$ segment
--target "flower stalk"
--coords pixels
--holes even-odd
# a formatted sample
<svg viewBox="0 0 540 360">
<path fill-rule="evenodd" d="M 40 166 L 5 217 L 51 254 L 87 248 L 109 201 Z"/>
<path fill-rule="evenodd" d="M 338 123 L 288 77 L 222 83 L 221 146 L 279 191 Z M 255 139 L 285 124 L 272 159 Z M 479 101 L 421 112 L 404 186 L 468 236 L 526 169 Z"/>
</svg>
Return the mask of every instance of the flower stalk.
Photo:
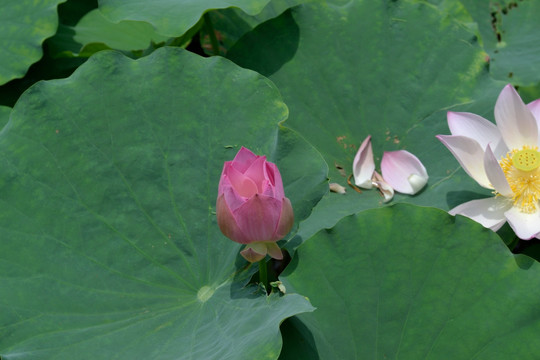
<svg viewBox="0 0 540 360">
<path fill-rule="evenodd" d="M 263 285 L 267 293 L 269 292 L 270 288 L 268 281 L 267 263 L 266 263 L 265 259 L 263 259 L 259 261 L 259 284 Z"/>
<path fill-rule="evenodd" d="M 208 34 L 211 44 L 214 55 L 219 55 L 220 53 L 219 43 L 215 34 L 215 30 L 214 30 L 210 16 L 208 12 L 206 12 L 203 16 L 204 23 L 205 29 Z"/>
</svg>

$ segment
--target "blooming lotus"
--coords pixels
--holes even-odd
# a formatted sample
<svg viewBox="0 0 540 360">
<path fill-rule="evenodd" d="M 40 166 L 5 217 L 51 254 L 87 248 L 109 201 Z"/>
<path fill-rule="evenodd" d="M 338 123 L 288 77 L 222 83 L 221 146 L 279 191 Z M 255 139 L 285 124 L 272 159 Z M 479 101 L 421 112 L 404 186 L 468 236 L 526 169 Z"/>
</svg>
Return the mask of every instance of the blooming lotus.
<svg viewBox="0 0 540 360">
<path fill-rule="evenodd" d="M 276 165 L 266 161 L 266 156 L 257 156 L 243 146 L 232 161 L 225 162 L 219 184 L 217 201 L 216 205 L 217 221 L 222 233 L 233 241 L 248 245 L 241 253 L 248 261 L 255 262 L 264 258 L 267 254 L 276 259 L 282 259 L 283 255 L 276 242 L 284 237 L 291 230 L 294 220 L 291 202 L 285 197 L 281 175 Z"/>
<path fill-rule="evenodd" d="M 506 85 L 496 101 L 494 112 L 496 125 L 480 116 L 470 113 L 449 112 L 447 117 L 451 135 L 438 135 L 437 137 L 453 154 L 466 172 L 483 187 L 493 190 L 495 197 L 469 201 L 454 208 L 448 212 L 453 215 L 460 214 L 468 217 L 488 228 L 496 231 L 507 221 L 520 239 L 540 238 L 540 161 L 538 123 L 540 116 L 540 100 L 525 105 L 518 94 L 511 85 Z"/>
<path fill-rule="evenodd" d="M 383 157 L 381 161 L 381 168 L 382 176 L 375 170 L 375 166 L 371 142 L 371 136 L 368 136 L 361 145 L 355 156 L 353 163 L 353 173 L 356 185 L 362 188 L 369 189 L 375 186 L 380 190 L 384 197 L 386 202 L 391 200 L 394 195 L 394 190 L 403 193 L 412 195 L 415 194 L 425 186 L 428 180 L 428 175 L 426 169 L 417 157 L 405 150 L 392 151 L 383 153 Z"/>
</svg>

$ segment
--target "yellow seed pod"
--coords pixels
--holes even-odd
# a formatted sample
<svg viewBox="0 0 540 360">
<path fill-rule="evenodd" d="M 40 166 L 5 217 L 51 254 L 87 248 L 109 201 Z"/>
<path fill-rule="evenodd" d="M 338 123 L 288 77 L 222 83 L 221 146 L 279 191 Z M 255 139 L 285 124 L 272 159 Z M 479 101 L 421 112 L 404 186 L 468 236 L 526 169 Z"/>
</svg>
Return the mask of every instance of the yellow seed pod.
<svg viewBox="0 0 540 360">
<path fill-rule="evenodd" d="M 512 157 L 512 162 L 514 167 L 519 170 L 526 171 L 531 171 L 537 169 L 540 165 L 540 154 L 537 150 L 529 149 L 524 149 L 516 152 Z"/>
</svg>

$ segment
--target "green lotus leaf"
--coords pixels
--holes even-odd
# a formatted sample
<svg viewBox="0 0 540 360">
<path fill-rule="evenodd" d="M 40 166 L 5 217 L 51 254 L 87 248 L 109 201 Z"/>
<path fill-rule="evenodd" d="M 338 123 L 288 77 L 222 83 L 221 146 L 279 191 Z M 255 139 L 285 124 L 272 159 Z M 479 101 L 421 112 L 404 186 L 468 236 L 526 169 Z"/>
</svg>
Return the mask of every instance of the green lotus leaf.
<svg viewBox="0 0 540 360">
<path fill-rule="evenodd" d="M 0 105 L 0 128 L 1 128 L 8 122 L 10 114 L 12 109 L 9 107 Z"/>
<path fill-rule="evenodd" d="M 521 87 L 537 85 L 540 80 L 538 55 L 540 51 L 535 35 L 540 29 L 535 16 L 540 9 L 540 5 L 535 1 L 518 1 L 505 0 L 499 1 L 479 0 L 444 0 L 440 1 L 434 0 L 433 2 L 451 18 L 458 18 L 464 25 L 476 30 L 483 48 L 489 56 L 490 74 L 496 79 L 505 81 Z"/>
<path fill-rule="evenodd" d="M 540 24 L 536 15 L 540 12 L 540 3 L 536 1 L 524 1 L 522 2 L 513 2 L 513 6 L 509 6 L 507 10 L 500 15 L 501 19 L 498 28 L 500 39 L 496 44 L 495 48 L 490 53 L 490 72 L 495 78 L 507 81 L 517 85 L 527 86 L 536 85 L 540 80 L 540 47 L 537 34 L 540 32 Z"/>
<path fill-rule="evenodd" d="M 293 293 L 267 297 L 260 288 L 245 285 L 253 269 L 237 254 L 242 247 L 224 237 L 217 226 L 215 212 L 217 187 L 224 161 L 232 159 L 242 144 L 259 154 L 265 154 L 280 167 L 286 191 L 294 207 L 297 222 L 305 218 L 326 189 L 326 166 L 321 156 L 294 131 L 277 124 L 288 116 L 287 110 L 275 86 L 260 74 L 240 68 L 222 57 L 206 59 L 177 48 L 161 48 L 149 56 L 136 61 L 109 50 L 94 55 L 69 78 L 38 83 L 23 94 L 12 111 L 10 119 L 0 135 L 0 229 L 0 358 L 5 359 L 132 359 L 141 358 L 166 359 L 187 357 L 194 359 L 277 359 L 281 345 L 279 324 L 289 316 L 314 309 L 304 297 Z M 305 189 L 298 185 L 305 182 L 310 186 Z"/>
<path fill-rule="evenodd" d="M 237 7 L 250 15 L 255 15 L 262 11 L 265 6 L 270 0 L 155 0 L 150 3 L 133 0 L 99 0 L 99 8 L 105 16 L 114 22 L 118 22 L 124 20 L 143 21 L 152 24 L 160 34 L 171 37 L 177 37 L 185 33 L 198 22 L 202 15 L 209 10 L 214 9 L 219 9 L 231 7 Z"/>
<path fill-rule="evenodd" d="M 497 38 L 497 34 L 494 28 L 499 20 L 497 16 L 512 0 L 502 0 L 495 2 L 487 0 L 430 0 L 430 3 L 434 3 L 440 10 L 447 13 L 448 17 L 460 21 L 463 25 L 471 28 L 471 30 L 475 31 L 484 50 L 489 53 L 496 46 Z"/>
<path fill-rule="evenodd" d="M 540 352 L 540 344 L 535 339 L 540 327 L 540 316 L 538 310 L 540 295 L 540 264 L 527 256 L 511 254 L 497 235 L 478 224 L 461 216 L 455 218 L 438 209 L 419 207 L 407 204 L 396 204 L 395 206 L 369 210 L 344 218 L 331 229 L 321 231 L 307 241 L 298 249 L 291 265 L 291 271 L 281 279 L 288 289 L 307 295 L 317 309 L 314 313 L 300 315 L 293 319 L 298 333 L 306 333 L 306 339 L 312 338 L 321 359 L 530 359 Z"/>
<path fill-rule="evenodd" d="M 0 4 L 0 37 L 2 40 L 0 46 L 0 85 L 5 83 L 13 79 L 21 77 L 26 73 L 30 65 L 39 60 L 43 54 L 41 45 L 44 40 L 54 34 L 58 25 L 57 5 L 66 0 L 43 0 L 39 1 L 27 0 L 3 0 Z"/>
</svg>

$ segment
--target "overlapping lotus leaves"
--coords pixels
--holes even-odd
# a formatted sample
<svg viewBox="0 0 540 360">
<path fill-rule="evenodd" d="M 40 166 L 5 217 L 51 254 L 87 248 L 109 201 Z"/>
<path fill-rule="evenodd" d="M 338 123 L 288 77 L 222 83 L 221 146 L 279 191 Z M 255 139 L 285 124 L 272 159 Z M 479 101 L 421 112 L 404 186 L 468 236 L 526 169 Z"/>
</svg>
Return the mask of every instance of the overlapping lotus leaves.
<svg viewBox="0 0 540 360">
<path fill-rule="evenodd" d="M 221 50 L 223 54 L 230 48 L 246 33 L 250 31 L 255 27 L 268 20 L 277 17 L 287 10 L 301 4 L 309 2 L 314 0 L 271 0 L 261 12 L 253 17 L 249 15 L 237 8 L 230 8 L 209 12 L 209 16 L 212 22 L 214 30 L 218 32 L 222 46 Z"/>
<path fill-rule="evenodd" d="M 259 288 L 243 287 L 252 272 L 238 254 L 241 246 L 225 238 L 217 227 L 215 213 L 217 186 L 223 162 L 232 158 L 241 145 L 249 146 L 278 164 L 282 170 L 284 183 L 300 222 L 326 190 L 324 162 L 317 152 L 294 132 L 276 124 L 287 117 L 287 109 L 274 85 L 257 73 L 242 69 L 222 58 L 205 59 L 181 49 L 163 48 L 140 60 L 134 61 L 116 52 L 102 52 L 92 57 L 68 79 L 37 83 L 25 93 L 14 108 L 8 124 L 0 134 L 0 194 L 0 226 L 2 233 L 0 248 L 0 354 L 3 359 L 50 359 L 143 358 L 164 359 L 179 358 L 188 353 L 191 358 L 277 358 L 281 342 L 278 326 L 285 317 L 313 309 L 304 297 L 294 294 L 266 297 Z M 289 170 L 289 159 L 294 160 L 295 169 Z M 309 185 L 305 190 L 297 186 L 305 181 Z"/>
<path fill-rule="evenodd" d="M 513 255 L 494 233 L 463 217 L 453 218 L 441 210 L 397 203 L 395 206 L 369 210 L 344 218 L 330 230 L 322 230 L 298 249 L 289 274 L 282 278 L 286 286 L 308 297 L 317 309 L 314 313 L 300 315 L 290 324 L 304 335 L 307 343 L 315 344 L 320 359 L 366 359 L 371 358 L 434 359 L 490 359 L 527 358 L 540 351 L 540 344 L 535 339 L 540 327 L 540 315 L 537 310 L 540 296 L 540 265 L 525 255 Z"/>
<path fill-rule="evenodd" d="M 91 11 L 82 18 L 73 29 L 74 33 L 73 39 L 84 46 L 93 43 L 101 43 L 105 44 L 111 48 L 125 51 L 146 49 L 150 46 L 151 42 L 158 43 L 166 41 L 168 38 L 161 35 L 157 34 L 151 24 L 143 22 L 133 21 L 122 21 L 115 24 L 106 19 L 100 11 L 96 9 Z"/>
<path fill-rule="evenodd" d="M 239 8 L 250 15 L 255 15 L 259 13 L 270 0 L 155 0 L 151 2 L 143 2 L 136 0 L 99 0 L 99 7 L 103 14 L 114 22 L 125 20 L 145 21 L 153 25 L 160 34 L 167 36 L 176 37 L 182 35 L 195 25 L 204 13 L 208 10 L 226 8 L 234 6 Z"/>
</svg>

